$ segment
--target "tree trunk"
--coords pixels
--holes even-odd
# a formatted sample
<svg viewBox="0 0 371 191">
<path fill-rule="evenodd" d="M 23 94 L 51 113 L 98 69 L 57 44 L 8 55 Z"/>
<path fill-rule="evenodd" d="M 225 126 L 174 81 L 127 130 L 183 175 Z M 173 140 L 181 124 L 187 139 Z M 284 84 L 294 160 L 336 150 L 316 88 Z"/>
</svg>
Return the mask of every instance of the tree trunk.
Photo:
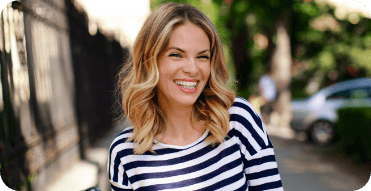
<svg viewBox="0 0 371 191">
<path fill-rule="evenodd" d="M 247 49 L 248 44 L 247 39 L 247 32 L 246 27 L 242 27 L 244 28 L 240 30 L 231 30 L 235 33 L 238 33 L 232 39 L 232 54 L 234 61 L 236 74 L 236 78 L 238 81 L 239 89 L 242 89 L 247 88 L 248 84 L 250 77 L 249 79 L 252 69 L 252 67 L 251 60 L 247 54 L 248 54 Z"/>
<path fill-rule="evenodd" d="M 290 128 L 290 122 L 292 117 L 291 98 L 290 88 L 291 76 L 291 68 L 292 60 L 291 56 L 290 39 L 288 33 L 289 19 L 288 14 L 284 12 L 284 13 L 280 20 L 276 23 L 277 41 L 276 48 L 273 52 L 272 61 L 271 60 L 272 77 L 276 84 L 276 92 L 277 90 L 276 99 L 274 105 L 274 111 L 271 116 L 273 125 L 275 125 L 286 128 Z"/>
</svg>

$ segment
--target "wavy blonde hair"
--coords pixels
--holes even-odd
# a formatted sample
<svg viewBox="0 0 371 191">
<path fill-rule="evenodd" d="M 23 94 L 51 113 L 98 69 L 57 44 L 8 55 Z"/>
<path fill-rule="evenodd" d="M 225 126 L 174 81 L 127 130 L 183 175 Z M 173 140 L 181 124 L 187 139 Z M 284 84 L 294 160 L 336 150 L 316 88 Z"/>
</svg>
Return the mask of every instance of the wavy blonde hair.
<svg viewBox="0 0 371 191">
<path fill-rule="evenodd" d="M 232 105 L 235 98 L 235 93 L 228 89 L 226 85 L 228 77 L 224 55 L 220 39 L 215 28 L 209 19 L 202 13 L 192 6 L 183 4 L 168 3 L 162 5 L 153 11 L 148 17 L 142 27 L 134 43 L 131 60 L 124 65 L 118 76 L 118 81 L 117 92 L 119 96 L 119 107 L 124 111 L 124 115 L 133 124 L 133 135 L 126 140 L 135 142 L 134 154 L 142 154 L 147 151 L 154 152 L 152 148 L 155 135 L 160 133 L 165 130 L 166 124 L 166 120 L 157 103 L 156 97 L 156 87 L 159 80 L 159 74 L 157 61 L 160 53 L 166 48 L 173 30 L 178 26 L 182 25 L 188 22 L 200 27 L 207 35 L 210 41 L 211 47 L 211 73 L 208 81 L 203 91 L 195 103 L 193 107 L 191 118 L 191 122 L 204 121 L 211 134 L 207 139 L 214 146 L 219 143 L 222 143 L 227 135 L 229 128 L 229 117 L 228 108 Z"/>
</svg>

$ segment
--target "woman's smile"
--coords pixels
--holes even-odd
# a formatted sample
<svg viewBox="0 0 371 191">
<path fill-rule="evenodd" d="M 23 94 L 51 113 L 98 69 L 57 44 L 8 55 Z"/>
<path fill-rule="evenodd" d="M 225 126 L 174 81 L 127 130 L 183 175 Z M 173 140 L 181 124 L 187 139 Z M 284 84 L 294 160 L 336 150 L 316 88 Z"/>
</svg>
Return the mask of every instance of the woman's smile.
<svg viewBox="0 0 371 191">
<path fill-rule="evenodd" d="M 179 89 L 180 89 L 184 92 L 189 93 L 195 93 L 197 90 L 198 80 L 194 79 L 195 80 L 190 79 L 188 80 L 176 80 L 175 83 Z"/>
</svg>

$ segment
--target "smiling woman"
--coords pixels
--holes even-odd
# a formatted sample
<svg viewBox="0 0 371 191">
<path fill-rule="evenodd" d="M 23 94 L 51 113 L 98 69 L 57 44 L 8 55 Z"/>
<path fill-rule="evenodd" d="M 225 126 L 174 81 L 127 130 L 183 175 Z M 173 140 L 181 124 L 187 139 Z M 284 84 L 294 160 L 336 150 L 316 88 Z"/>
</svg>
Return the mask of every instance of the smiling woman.
<svg viewBox="0 0 371 191">
<path fill-rule="evenodd" d="M 278 171 L 273 148 L 260 119 L 246 100 L 238 97 L 226 87 L 228 76 L 223 52 L 218 34 L 209 19 L 197 9 L 188 5 L 169 3 L 161 6 L 152 12 L 145 22 L 134 44 L 131 61 L 126 64 L 120 72 L 117 92 L 123 113 L 132 124 L 116 137 L 111 145 L 108 166 L 108 172 L 112 190 L 271 190 L 283 190 L 281 180 Z"/>
</svg>

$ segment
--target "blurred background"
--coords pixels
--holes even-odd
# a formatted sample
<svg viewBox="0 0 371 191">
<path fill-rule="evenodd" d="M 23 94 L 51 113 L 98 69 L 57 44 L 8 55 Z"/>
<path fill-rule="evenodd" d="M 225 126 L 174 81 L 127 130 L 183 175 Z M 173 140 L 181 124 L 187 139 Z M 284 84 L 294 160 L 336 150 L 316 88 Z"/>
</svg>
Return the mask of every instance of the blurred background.
<svg viewBox="0 0 371 191">
<path fill-rule="evenodd" d="M 230 79 L 228 85 L 237 95 L 247 99 L 261 117 L 274 145 L 285 190 L 355 190 L 363 186 L 368 180 L 371 169 L 371 62 L 371 2 L 364 0 L 262 0 L 258 1 L 248 0 L 111 0 L 99 1 L 77 0 L 22 0 L 9 3 L 1 12 L 0 45 L 1 78 L 0 83 L 0 160 L 1 178 L 10 188 L 18 190 L 81 190 L 96 186 L 109 191 L 106 169 L 108 149 L 114 137 L 126 126 L 125 122 L 115 120 L 113 106 L 116 100 L 113 94 L 118 70 L 129 56 L 130 49 L 141 26 L 149 12 L 165 2 L 187 3 L 197 7 L 209 17 L 219 32 L 225 52 Z M 276 92 L 268 98 L 265 91 Z"/>
</svg>

